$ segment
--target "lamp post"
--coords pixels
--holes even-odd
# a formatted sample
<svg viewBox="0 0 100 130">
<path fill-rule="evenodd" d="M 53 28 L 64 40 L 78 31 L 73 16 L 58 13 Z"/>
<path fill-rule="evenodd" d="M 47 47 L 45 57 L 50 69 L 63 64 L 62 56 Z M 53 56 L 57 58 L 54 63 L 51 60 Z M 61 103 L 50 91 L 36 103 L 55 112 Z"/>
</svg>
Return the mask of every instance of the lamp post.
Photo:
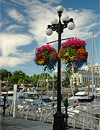
<svg viewBox="0 0 100 130">
<path fill-rule="evenodd" d="M 47 29 L 46 30 L 46 34 L 50 36 L 51 34 L 52 36 L 53 31 L 56 31 L 58 34 L 58 54 L 61 46 L 61 34 L 63 33 L 63 29 L 68 27 L 68 29 L 73 30 L 75 27 L 75 25 L 72 18 L 68 18 L 70 17 L 67 15 L 62 17 L 63 24 L 61 21 L 61 16 L 63 12 L 63 10 L 64 10 L 62 6 L 58 6 L 56 9 L 59 17 L 59 22 L 57 19 L 53 19 L 51 22 L 51 25 L 48 25 Z M 65 121 L 64 123 L 65 113 L 64 115 L 61 111 L 61 61 L 62 60 L 58 59 L 58 76 L 57 83 L 58 81 L 57 94 L 57 111 L 55 115 L 54 113 L 54 119 L 53 130 L 65 130 Z"/>
</svg>

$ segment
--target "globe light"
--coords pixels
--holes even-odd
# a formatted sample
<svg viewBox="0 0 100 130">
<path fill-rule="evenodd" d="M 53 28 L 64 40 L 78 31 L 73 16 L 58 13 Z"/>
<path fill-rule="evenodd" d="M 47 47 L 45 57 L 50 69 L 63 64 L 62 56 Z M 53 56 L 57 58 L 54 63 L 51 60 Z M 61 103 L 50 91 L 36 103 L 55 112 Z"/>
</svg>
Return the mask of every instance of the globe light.
<svg viewBox="0 0 100 130">
<path fill-rule="evenodd" d="M 69 21 L 69 16 L 67 15 L 63 16 L 62 17 L 62 21 L 65 22 Z"/>
<path fill-rule="evenodd" d="M 69 30 L 73 30 L 75 28 L 75 24 L 73 22 L 69 22 L 67 26 Z"/>
<path fill-rule="evenodd" d="M 62 13 L 64 9 L 60 4 L 56 9 L 58 13 Z"/>
<path fill-rule="evenodd" d="M 48 36 L 52 35 L 53 32 L 52 29 L 48 28 L 46 29 L 46 33 Z"/>
<path fill-rule="evenodd" d="M 56 18 L 52 20 L 51 23 L 53 25 L 57 24 L 58 22 L 58 20 Z"/>
<path fill-rule="evenodd" d="M 46 34 L 49 36 L 52 35 L 53 31 L 56 31 L 58 34 L 58 52 L 60 51 L 61 41 L 61 36 L 63 32 L 64 29 L 67 28 L 71 30 L 73 30 L 75 27 L 75 25 L 72 18 L 68 18 L 70 17 L 67 15 L 63 16 L 61 21 L 61 18 L 64 8 L 60 5 L 56 8 L 56 10 L 58 14 L 59 19 L 57 22 L 57 19 L 53 19 L 51 22 L 51 25 L 48 25 L 46 30 Z M 53 130 L 61 130 L 62 127 L 62 130 L 65 130 L 65 122 L 64 120 L 65 116 L 61 111 L 61 98 L 58 97 L 61 97 L 61 90 L 60 92 L 61 86 L 60 81 L 62 81 L 61 76 L 61 60 L 58 60 L 58 72 L 57 76 L 58 74 L 57 82 L 58 80 L 58 84 L 57 95 L 58 93 L 57 100 L 57 111 L 55 115 L 54 113 L 54 119 Z M 67 109 L 68 106 L 68 101 L 66 99 L 65 105 Z M 66 119 L 66 125 L 67 123 L 67 117 Z M 53 42 L 48 42 L 51 43 Z M 66 114 L 67 116 L 67 111 Z M 62 22 L 63 20 L 63 24 Z"/>
</svg>

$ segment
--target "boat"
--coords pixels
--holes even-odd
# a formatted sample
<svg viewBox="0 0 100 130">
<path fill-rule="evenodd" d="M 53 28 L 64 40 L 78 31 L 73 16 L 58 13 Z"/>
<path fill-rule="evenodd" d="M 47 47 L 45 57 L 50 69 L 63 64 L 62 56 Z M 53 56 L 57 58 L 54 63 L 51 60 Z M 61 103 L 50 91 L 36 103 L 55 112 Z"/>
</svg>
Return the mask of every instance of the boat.
<svg viewBox="0 0 100 130">
<path fill-rule="evenodd" d="M 89 98 L 82 99 L 78 99 L 79 102 L 92 102 L 94 99 L 94 95 Z"/>
<path fill-rule="evenodd" d="M 27 91 L 29 92 L 24 92 L 24 100 L 32 103 L 30 104 L 32 105 L 38 105 L 40 102 L 40 98 L 39 93 L 35 91 L 33 92 Z"/>
<path fill-rule="evenodd" d="M 29 101 L 27 102 L 31 102 L 31 105 L 36 105 L 40 104 L 47 105 L 52 105 L 53 103 L 53 101 L 51 97 L 45 95 L 41 95 L 36 91 L 32 92 L 28 91 L 30 92 L 24 92 L 24 100 Z M 55 98 L 54 103 L 55 104 L 57 104 L 57 100 Z"/>
<path fill-rule="evenodd" d="M 73 105 L 74 102 L 78 103 L 79 101 L 79 99 L 88 99 L 88 92 L 86 91 L 80 91 L 78 92 L 74 95 L 68 99 L 70 105 Z M 89 97 L 93 96 L 92 95 L 91 91 Z"/>
<path fill-rule="evenodd" d="M 3 96 L 6 95 L 8 99 L 12 99 L 13 100 L 14 91 L 12 90 L 8 90 L 8 92 L 6 91 L 1 91 L 1 98 L 5 97 Z M 25 87 L 23 86 L 22 86 L 21 87 L 20 86 L 18 90 L 17 88 L 17 98 L 23 98 L 24 96 L 23 95 L 25 91 Z"/>
</svg>

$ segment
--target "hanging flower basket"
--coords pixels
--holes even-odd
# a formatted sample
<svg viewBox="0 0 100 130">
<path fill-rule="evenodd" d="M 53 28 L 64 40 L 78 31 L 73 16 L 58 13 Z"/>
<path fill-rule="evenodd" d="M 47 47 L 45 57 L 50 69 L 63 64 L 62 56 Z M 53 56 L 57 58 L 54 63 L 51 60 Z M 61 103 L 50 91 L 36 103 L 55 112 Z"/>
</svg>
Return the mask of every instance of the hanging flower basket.
<svg viewBox="0 0 100 130">
<path fill-rule="evenodd" d="M 41 65 L 45 66 L 45 70 L 47 68 L 50 70 L 54 69 L 54 67 L 56 64 L 58 60 L 58 55 L 55 49 L 52 47 L 48 45 L 43 45 L 42 47 L 36 48 L 35 52 L 36 52 L 35 62 L 38 66 L 39 65 L 43 66 Z"/>
<path fill-rule="evenodd" d="M 85 49 L 86 44 L 85 41 L 84 41 L 80 39 L 74 38 L 70 38 L 72 39 L 69 39 L 65 42 L 61 44 L 61 47 L 59 52 L 58 57 L 64 61 L 65 61 L 66 64 L 70 64 L 76 69 L 80 68 L 85 62 L 87 62 L 88 53 Z"/>
</svg>

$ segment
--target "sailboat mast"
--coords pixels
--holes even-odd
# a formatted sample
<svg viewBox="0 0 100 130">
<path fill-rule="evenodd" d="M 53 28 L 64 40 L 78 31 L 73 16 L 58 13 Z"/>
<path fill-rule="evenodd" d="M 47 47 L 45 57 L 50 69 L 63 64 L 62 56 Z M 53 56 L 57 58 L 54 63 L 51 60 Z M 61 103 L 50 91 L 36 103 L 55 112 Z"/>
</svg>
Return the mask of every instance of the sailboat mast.
<svg viewBox="0 0 100 130">
<path fill-rule="evenodd" d="M 93 94 L 93 87 L 94 81 L 93 74 L 93 70 L 94 58 L 94 31 L 92 31 L 92 96 Z"/>
</svg>

